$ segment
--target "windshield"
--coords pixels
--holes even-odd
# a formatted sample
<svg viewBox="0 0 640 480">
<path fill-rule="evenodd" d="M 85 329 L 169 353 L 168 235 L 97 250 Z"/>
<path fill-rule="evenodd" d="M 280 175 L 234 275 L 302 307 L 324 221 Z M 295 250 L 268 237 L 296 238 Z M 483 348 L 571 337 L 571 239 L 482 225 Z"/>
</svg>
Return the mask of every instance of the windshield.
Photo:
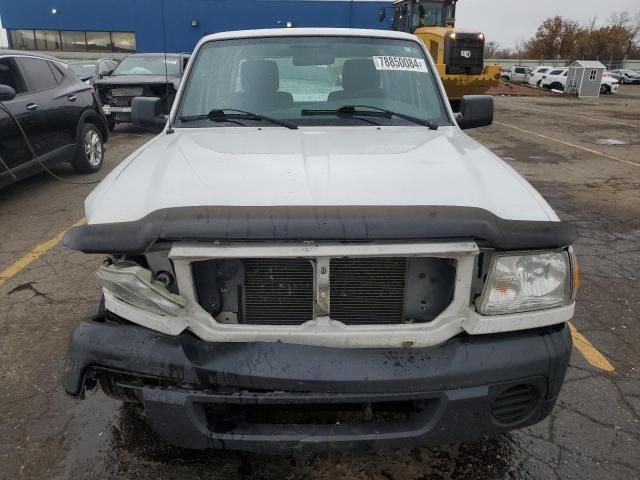
<svg viewBox="0 0 640 480">
<path fill-rule="evenodd" d="M 234 126 L 255 124 L 254 120 L 244 118 L 241 122 L 215 123 L 205 118 L 212 110 L 237 109 L 291 122 L 297 125 L 329 125 L 344 124 L 370 125 L 411 124 L 408 120 L 395 116 L 387 118 L 365 118 L 351 112 L 337 112 L 342 106 L 357 106 L 360 112 L 365 106 L 371 109 L 382 109 L 441 124 L 449 124 L 441 94 L 418 41 L 352 37 L 280 37 L 217 41 L 212 41 L 202 47 L 191 70 L 178 110 L 175 125 L 187 127 Z M 323 115 L 310 115 L 309 110 L 324 110 Z M 205 117 L 197 121 L 193 121 L 197 117 Z"/>
<path fill-rule="evenodd" d="M 455 18 L 455 2 L 440 0 L 431 1 L 425 0 L 408 0 L 400 2 L 395 2 L 394 6 L 393 29 L 411 33 L 417 28 L 433 26 L 446 26 L 447 20 Z"/>
<path fill-rule="evenodd" d="M 165 60 L 164 56 L 129 56 L 124 59 L 117 67 L 113 73 L 113 76 L 120 75 L 165 75 Z M 166 73 L 170 75 L 179 75 L 179 60 L 175 57 L 168 56 L 166 60 Z"/>
<path fill-rule="evenodd" d="M 69 66 L 70 70 L 80 78 L 92 76 L 96 74 L 96 63 L 70 63 Z"/>
<path fill-rule="evenodd" d="M 413 28 L 418 28 L 426 26 L 444 26 L 446 20 L 449 12 L 449 7 L 440 1 L 420 1 L 415 4 L 412 13 L 411 24 Z"/>
</svg>

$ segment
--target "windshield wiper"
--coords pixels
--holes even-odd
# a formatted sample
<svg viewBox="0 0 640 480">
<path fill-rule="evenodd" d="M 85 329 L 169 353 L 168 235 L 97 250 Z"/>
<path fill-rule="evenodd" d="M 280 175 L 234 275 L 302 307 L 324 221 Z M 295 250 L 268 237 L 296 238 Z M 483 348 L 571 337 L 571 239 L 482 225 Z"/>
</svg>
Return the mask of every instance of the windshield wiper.
<svg viewBox="0 0 640 480">
<path fill-rule="evenodd" d="M 229 122 L 236 123 L 240 125 L 245 125 L 236 121 L 237 120 L 244 120 L 265 121 L 291 129 L 297 129 L 298 126 L 285 120 L 273 118 L 262 114 L 231 108 L 224 108 L 222 109 L 214 109 L 205 115 L 195 115 L 179 117 L 178 119 L 182 122 L 187 122 L 208 119 L 214 122 Z"/>
<path fill-rule="evenodd" d="M 439 125 L 435 122 L 430 120 L 422 119 L 401 113 L 373 106 L 365 105 L 345 105 L 339 108 L 331 110 L 315 109 L 303 109 L 300 113 L 304 116 L 334 115 L 343 116 L 371 116 L 388 118 L 397 117 L 427 127 L 432 130 L 437 130 Z M 370 109 L 368 110 L 360 110 L 362 109 Z"/>
</svg>

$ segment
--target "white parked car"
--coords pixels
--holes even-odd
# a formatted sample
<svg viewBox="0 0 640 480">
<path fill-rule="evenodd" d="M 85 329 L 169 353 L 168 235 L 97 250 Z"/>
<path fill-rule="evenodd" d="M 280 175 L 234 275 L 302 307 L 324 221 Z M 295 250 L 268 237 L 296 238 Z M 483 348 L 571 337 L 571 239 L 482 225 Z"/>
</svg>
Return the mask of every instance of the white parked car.
<svg viewBox="0 0 640 480">
<path fill-rule="evenodd" d="M 603 76 L 600 89 L 600 94 L 608 94 L 617 93 L 619 86 L 619 82 L 614 77 L 608 76 Z"/>
<path fill-rule="evenodd" d="M 568 69 L 559 69 L 551 72 L 541 80 L 541 86 L 548 89 L 564 91 L 566 86 L 568 71 Z M 618 91 L 619 83 L 614 77 L 604 75 L 601 81 L 600 94 L 611 94 Z M 555 73 L 560 71 L 563 73 Z"/>
<path fill-rule="evenodd" d="M 568 69 L 566 68 L 557 68 L 552 70 L 547 74 L 543 75 L 540 81 L 539 86 L 543 88 L 549 89 L 560 90 L 564 91 L 564 87 L 566 84 Z"/>
<path fill-rule="evenodd" d="M 539 87 L 541 81 L 543 77 L 551 72 L 551 71 L 556 69 L 555 67 L 542 65 L 533 69 L 527 80 L 530 85 Z"/>
<path fill-rule="evenodd" d="M 537 423 L 550 414 L 563 383 L 572 345 L 567 323 L 574 314 L 578 267 L 571 246 L 576 236 L 529 183 L 498 157 L 462 131 L 493 123 L 493 99 L 489 96 L 464 96 L 458 117 L 452 111 L 430 55 L 418 37 L 406 33 L 377 30 L 299 28 L 229 32 L 206 36 L 198 42 L 168 119 L 162 119 L 161 98 L 137 97 L 132 103 L 132 119 L 137 126 L 161 125 L 162 132 L 115 168 L 86 199 L 87 224 L 67 232 L 64 242 L 69 249 L 109 255 L 97 272 L 105 300 L 96 318 L 79 323 L 71 338 L 64 381 L 66 392 L 77 397 L 97 385 L 114 398 L 141 403 L 150 426 L 170 443 L 191 448 L 223 448 L 265 452 L 433 444 L 465 441 Z"/>
</svg>

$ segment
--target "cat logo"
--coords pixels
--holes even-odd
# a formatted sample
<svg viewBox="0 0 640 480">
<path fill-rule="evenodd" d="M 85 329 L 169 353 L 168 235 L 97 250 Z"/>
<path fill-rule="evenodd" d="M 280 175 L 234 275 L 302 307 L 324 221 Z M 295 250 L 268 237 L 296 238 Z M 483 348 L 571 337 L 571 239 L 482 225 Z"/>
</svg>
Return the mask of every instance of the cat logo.
<svg viewBox="0 0 640 480">
<path fill-rule="evenodd" d="M 460 55 L 461 53 L 461 56 L 467 59 L 469 59 L 471 56 L 471 51 L 469 50 L 461 50 Z"/>
</svg>

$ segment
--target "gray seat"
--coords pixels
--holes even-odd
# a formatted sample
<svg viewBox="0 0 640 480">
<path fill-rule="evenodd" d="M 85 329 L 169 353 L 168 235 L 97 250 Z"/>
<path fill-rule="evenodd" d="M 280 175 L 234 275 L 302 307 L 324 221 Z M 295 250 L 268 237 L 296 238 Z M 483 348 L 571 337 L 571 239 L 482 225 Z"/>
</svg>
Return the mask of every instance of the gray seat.
<svg viewBox="0 0 640 480">
<path fill-rule="evenodd" d="M 331 92 L 328 97 L 328 101 L 333 101 L 338 102 L 352 100 L 361 97 L 381 97 L 385 95 L 384 89 L 380 88 L 381 73 L 376 69 L 372 59 L 352 59 L 344 62 L 342 78 L 342 86 L 343 90 L 339 91 Z"/>
<path fill-rule="evenodd" d="M 231 99 L 228 108 L 237 108 L 252 111 L 259 113 L 266 111 L 287 108 L 293 104 L 293 97 L 291 93 L 279 91 L 279 71 L 276 62 L 264 60 L 246 60 L 241 66 L 240 75 L 240 79 L 243 92 L 234 94 Z"/>
</svg>

